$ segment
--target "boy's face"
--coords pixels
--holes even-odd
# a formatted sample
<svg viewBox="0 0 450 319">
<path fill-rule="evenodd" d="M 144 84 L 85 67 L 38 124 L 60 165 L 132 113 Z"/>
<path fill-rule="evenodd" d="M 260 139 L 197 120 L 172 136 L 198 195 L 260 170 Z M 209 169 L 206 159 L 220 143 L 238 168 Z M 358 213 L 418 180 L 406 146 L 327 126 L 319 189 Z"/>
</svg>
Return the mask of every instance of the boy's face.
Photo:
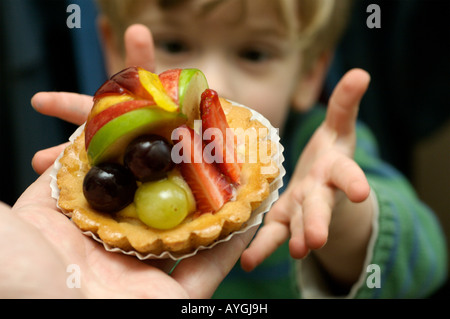
<svg viewBox="0 0 450 319">
<path fill-rule="evenodd" d="M 186 5 L 180 5 L 163 11 L 150 3 L 148 8 L 142 10 L 137 20 L 150 28 L 155 42 L 156 72 L 159 73 L 170 68 L 181 67 L 196 67 L 204 72 L 212 89 L 218 91 L 219 95 L 255 109 L 268 118 L 274 127 L 281 128 L 299 79 L 301 57 L 300 51 L 274 8 L 273 1 L 249 1 L 245 2 L 230 0 L 216 6 L 209 12 L 202 14 L 190 2 Z M 242 9 L 241 3 L 246 3 L 248 10 Z M 201 3 L 206 1 L 195 1 Z"/>
</svg>

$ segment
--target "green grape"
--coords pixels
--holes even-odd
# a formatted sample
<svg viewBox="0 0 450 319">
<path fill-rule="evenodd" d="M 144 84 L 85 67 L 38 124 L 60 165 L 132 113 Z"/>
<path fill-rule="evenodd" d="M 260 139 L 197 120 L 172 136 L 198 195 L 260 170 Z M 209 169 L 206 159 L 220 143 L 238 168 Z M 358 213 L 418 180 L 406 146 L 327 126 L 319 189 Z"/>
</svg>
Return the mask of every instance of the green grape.
<svg viewBox="0 0 450 319">
<path fill-rule="evenodd" d="M 148 226 L 159 229 L 169 229 L 174 227 L 181 223 L 188 214 L 188 202 L 186 192 L 178 185 L 169 179 L 164 179 L 159 181 L 143 183 L 139 186 L 136 192 L 134 201 L 136 206 L 137 214 L 140 220 Z"/>
<path fill-rule="evenodd" d="M 186 196 L 188 203 L 188 213 L 191 213 L 196 211 L 196 201 L 192 192 L 189 186 L 184 179 L 181 174 L 177 169 L 173 169 L 168 175 L 168 179 L 174 183 L 179 186 L 186 192 Z"/>
</svg>

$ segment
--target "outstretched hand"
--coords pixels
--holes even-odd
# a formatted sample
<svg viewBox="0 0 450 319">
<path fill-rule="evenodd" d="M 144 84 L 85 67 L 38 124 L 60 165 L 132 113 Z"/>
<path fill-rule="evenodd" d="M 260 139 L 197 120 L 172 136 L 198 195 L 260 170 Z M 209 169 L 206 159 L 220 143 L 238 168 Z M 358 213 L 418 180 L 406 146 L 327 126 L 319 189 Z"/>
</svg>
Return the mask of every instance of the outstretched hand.
<svg viewBox="0 0 450 319">
<path fill-rule="evenodd" d="M 241 261 L 242 267 L 247 270 L 252 270 L 279 247 L 284 242 L 290 237 L 289 248 L 293 258 L 304 258 L 310 250 L 315 250 L 324 246 L 328 239 L 330 224 L 332 213 L 343 198 L 347 197 L 352 202 L 358 203 L 368 199 L 370 188 L 362 170 L 353 160 L 356 141 L 356 120 L 360 101 L 368 86 L 370 77 L 364 70 L 355 69 L 348 72 L 337 85 L 330 99 L 325 120 L 317 130 L 303 151 L 290 182 L 286 190 L 265 218 L 264 225 L 260 230 L 248 249 L 243 253 Z M 336 219 L 349 215 L 341 214 Z M 343 192 L 345 196 L 337 196 Z"/>
<path fill-rule="evenodd" d="M 181 261 L 169 276 L 167 273 L 175 263 L 171 260 L 156 260 L 143 262 L 134 257 L 106 251 L 103 246 L 84 235 L 69 219 L 59 212 L 50 193 L 50 178 L 49 169 L 37 179 L 22 195 L 12 208 L 0 202 L 0 233 L 2 240 L 0 244 L 0 264 L 0 298 L 74 298 L 78 297 L 99 298 L 209 298 L 236 262 L 253 235 L 255 230 L 234 236 L 228 243 L 217 245 L 214 249 L 201 251 L 195 256 Z M 74 288 L 70 283 L 72 270 L 68 265 L 76 265 L 81 279 L 79 287 Z"/>
</svg>

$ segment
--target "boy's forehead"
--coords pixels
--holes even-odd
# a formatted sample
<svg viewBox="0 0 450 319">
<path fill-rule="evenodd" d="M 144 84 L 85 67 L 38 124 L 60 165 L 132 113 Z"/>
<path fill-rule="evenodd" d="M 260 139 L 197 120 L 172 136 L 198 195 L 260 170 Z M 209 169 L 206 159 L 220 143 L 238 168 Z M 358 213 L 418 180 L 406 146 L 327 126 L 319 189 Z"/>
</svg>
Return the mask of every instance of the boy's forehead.
<svg viewBox="0 0 450 319">
<path fill-rule="evenodd" d="M 280 5 L 278 0 L 225 0 L 221 1 L 213 0 L 201 0 L 169 1 L 173 5 L 160 5 L 161 1 L 155 1 L 140 2 L 146 6 L 135 8 L 136 19 L 151 26 L 154 23 L 170 23 L 176 25 L 188 24 L 194 22 L 198 23 L 203 22 L 220 23 L 224 23 L 228 25 L 244 25 L 248 28 L 270 32 L 277 32 L 282 33 L 285 26 L 282 20 Z"/>
</svg>

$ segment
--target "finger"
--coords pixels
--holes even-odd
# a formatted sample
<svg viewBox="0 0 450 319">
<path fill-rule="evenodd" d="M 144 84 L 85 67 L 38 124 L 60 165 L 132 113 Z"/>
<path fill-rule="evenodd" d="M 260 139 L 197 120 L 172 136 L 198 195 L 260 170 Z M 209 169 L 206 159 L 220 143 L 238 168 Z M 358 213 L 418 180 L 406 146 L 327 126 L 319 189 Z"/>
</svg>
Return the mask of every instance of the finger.
<svg viewBox="0 0 450 319">
<path fill-rule="evenodd" d="M 242 253 L 241 260 L 241 265 L 242 269 L 248 272 L 254 270 L 258 266 L 289 238 L 289 228 L 285 225 L 277 222 L 273 222 L 263 226 L 258 232 L 254 240 L 248 248 Z"/>
<path fill-rule="evenodd" d="M 302 202 L 305 239 L 306 246 L 311 249 L 318 249 L 324 246 L 327 241 L 332 212 L 332 208 L 334 205 L 334 191 L 328 187 L 322 186 L 317 186 L 316 189 L 309 192 Z"/>
<path fill-rule="evenodd" d="M 363 171 L 356 162 L 346 156 L 342 155 L 337 158 L 332 166 L 330 179 L 332 183 L 336 188 L 341 189 L 352 202 L 358 203 L 363 201 L 369 196 L 370 192 L 370 187 Z"/>
<path fill-rule="evenodd" d="M 54 162 L 61 153 L 69 143 L 69 142 L 62 144 L 57 146 L 42 150 L 37 152 L 32 159 L 32 166 L 36 173 L 40 175 L 44 173 Z"/>
<path fill-rule="evenodd" d="M 259 265 L 275 251 L 280 246 L 289 238 L 289 225 L 292 213 L 296 204 L 296 202 L 290 198 L 288 190 L 286 191 L 267 214 L 263 225 L 258 232 L 248 248 L 243 253 L 241 257 L 241 267 L 246 271 L 251 271 Z"/>
<path fill-rule="evenodd" d="M 55 199 L 51 195 L 51 188 L 49 187 L 51 179 L 50 172 L 51 174 L 51 168 L 48 168 L 45 172 L 32 183 L 21 195 L 12 208 L 16 210 L 26 206 L 35 207 L 56 209 L 56 203 Z M 25 213 L 28 209 L 24 209 Z"/>
<path fill-rule="evenodd" d="M 370 75 L 365 71 L 361 69 L 352 69 L 344 75 L 335 88 L 330 98 L 325 123 L 339 134 L 347 134 L 353 132 L 358 112 L 360 102 L 369 85 L 370 79 Z"/>
<path fill-rule="evenodd" d="M 291 257 L 295 259 L 302 259 L 308 254 L 309 250 L 306 244 L 305 240 L 305 236 L 303 221 L 303 212 L 300 206 L 297 213 L 293 215 L 290 225 L 291 237 L 289 241 L 289 249 Z"/>
<path fill-rule="evenodd" d="M 244 233 L 233 236 L 229 241 L 219 244 L 211 249 L 201 251 L 194 256 L 181 261 L 172 272 L 172 277 L 180 283 L 186 290 L 191 298 L 210 298 L 219 285 L 235 264 L 239 258 L 242 252 L 248 244 L 256 231 L 256 226 Z"/>
<path fill-rule="evenodd" d="M 90 96 L 75 93 L 61 92 L 39 92 L 32 97 L 31 102 L 34 109 L 40 113 L 51 116 L 56 117 L 74 124 L 80 125 L 85 122 L 88 115 L 92 107 L 93 103 L 92 97 Z"/>
<path fill-rule="evenodd" d="M 126 60 L 125 62 L 127 67 L 135 66 L 139 66 L 149 71 L 155 71 L 154 53 L 154 49 L 153 40 L 150 30 L 146 26 L 137 24 L 131 26 L 126 30 L 124 38 L 125 41 Z"/>
</svg>

